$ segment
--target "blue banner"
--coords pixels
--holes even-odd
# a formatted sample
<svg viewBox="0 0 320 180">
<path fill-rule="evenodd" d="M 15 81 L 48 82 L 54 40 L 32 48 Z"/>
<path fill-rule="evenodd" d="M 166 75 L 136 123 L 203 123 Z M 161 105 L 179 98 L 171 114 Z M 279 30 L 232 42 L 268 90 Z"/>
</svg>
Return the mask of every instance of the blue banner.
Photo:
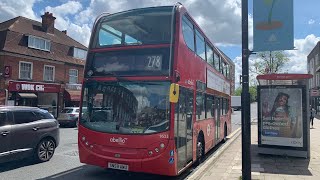
<svg viewBox="0 0 320 180">
<path fill-rule="evenodd" d="M 253 51 L 266 51 L 285 50 L 289 50 L 294 49 L 293 20 L 293 0 L 253 0 Z"/>
</svg>

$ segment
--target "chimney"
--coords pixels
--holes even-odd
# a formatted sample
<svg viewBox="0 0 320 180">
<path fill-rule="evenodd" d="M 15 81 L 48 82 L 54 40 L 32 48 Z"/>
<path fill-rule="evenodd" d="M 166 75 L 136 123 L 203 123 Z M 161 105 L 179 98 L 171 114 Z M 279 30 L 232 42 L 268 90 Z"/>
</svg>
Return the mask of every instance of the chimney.
<svg viewBox="0 0 320 180">
<path fill-rule="evenodd" d="M 65 34 L 67 34 L 67 30 L 65 30 L 61 31 Z"/>
<path fill-rule="evenodd" d="M 52 13 L 46 12 L 45 13 L 45 14 L 41 16 L 42 20 L 42 27 L 45 32 L 49 33 L 54 34 L 54 22 L 56 18 L 54 17 L 53 17 Z"/>
</svg>

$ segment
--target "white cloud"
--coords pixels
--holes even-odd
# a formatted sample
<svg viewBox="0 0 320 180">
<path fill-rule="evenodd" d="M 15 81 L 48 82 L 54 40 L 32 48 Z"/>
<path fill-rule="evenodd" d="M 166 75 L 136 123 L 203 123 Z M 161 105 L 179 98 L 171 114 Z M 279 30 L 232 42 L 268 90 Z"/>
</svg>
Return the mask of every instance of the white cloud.
<svg viewBox="0 0 320 180">
<path fill-rule="evenodd" d="M 220 46 L 223 46 L 239 44 L 241 43 L 241 5 L 240 0 L 227 0 L 223 3 L 219 0 L 203 0 L 199 1 L 193 0 L 181 0 L 182 4 L 186 7 L 188 11 L 191 15 L 198 23 L 202 29 L 212 42 Z M 113 13 L 121 11 L 135 8 L 155 6 L 164 5 L 173 5 L 178 1 L 174 0 L 161 1 L 155 0 L 91 0 L 90 4 L 87 8 L 80 12 L 75 16 L 76 22 L 77 24 L 86 23 L 92 25 L 97 16 L 104 12 Z"/>
<path fill-rule="evenodd" d="M 315 23 L 315 20 L 314 19 L 310 19 L 308 22 L 309 25 L 311 25 Z"/>
<path fill-rule="evenodd" d="M 35 20 L 39 20 L 40 18 L 35 15 L 37 14 L 34 13 L 32 8 L 36 0 L 1 0 L 0 3 L 0 22 L 6 21 L 10 19 L 14 18 L 18 16 L 22 16 Z"/>
<path fill-rule="evenodd" d="M 74 39 L 86 46 L 88 46 L 89 43 L 89 39 L 91 34 L 91 26 L 90 28 L 88 24 L 77 25 L 73 23 L 71 23 L 68 27 L 68 32 L 66 33 Z"/>
<path fill-rule="evenodd" d="M 56 18 L 55 23 L 55 28 L 59 29 L 60 30 L 67 30 L 67 35 L 68 35 L 77 41 L 85 45 L 86 47 L 89 43 L 89 40 L 91 31 L 88 24 L 84 23 L 85 24 L 77 24 L 72 20 L 70 20 L 70 15 L 74 15 L 79 12 L 82 8 L 82 4 L 79 2 L 74 1 L 70 1 L 55 7 L 48 6 L 45 8 L 45 12 L 49 12 L 53 14 Z"/>
<path fill-rule="evenodd" d="M 286 51 L 287 54 L 290 59 L 290 61 L 284 68 L 288 70 L 289 73 L 307 73 L 307 57 L 312 50 L 320 39 L 320 37 L 317 37 L 313 34 L 306 36 L 306 38 L 304 39 L 296 39 L 295 42 L 295 46 L 297 50 Z"/>
<path fill-rule="evenodd" d="M 283 70 L 284 72 L 293 73 L 307 73 L 307 57 L 312 50 L 316 45 L 319 40 L 320 42 L 320 37 L 317 37 L 313 34 L 307 36 L 303 39 L 296 39 L 294 40 L 294 44 L 296 48 L 296 50 L 290 50 L 284 51 L 288 58 L 290 59 L 288 63 L 284 65 Z M 239 57 L 237 57 L 233 60 L 235 64 L 236 68 L 235 70 L 236 80 L 235 78 L 236 83 L 236 87 L 239 87 L 239 75 L 242 74 L 242 60 L 240 55 Z M 256 60 L 256 56 L 250 56 L 249 60 L 251 65 Z M 251 73 L 250 72 L 250 77 L 251 77 L 250 81 L 253 81 L 256 77 L 257 76 Z"/>
<path fill-rule="evenodd" d="M 70 14 L 72 15 L 76 13 L 80 10 L 82 9 L 82 7 L 81 3 L 74 1 L 70 1 L 66 3 L 59 6 L 53 7 L 47 6 L 45 9 L 46 13 L 47 11 L 52 13 L 55 14 L 61 15 L 61 16 Z"/>
</svg>

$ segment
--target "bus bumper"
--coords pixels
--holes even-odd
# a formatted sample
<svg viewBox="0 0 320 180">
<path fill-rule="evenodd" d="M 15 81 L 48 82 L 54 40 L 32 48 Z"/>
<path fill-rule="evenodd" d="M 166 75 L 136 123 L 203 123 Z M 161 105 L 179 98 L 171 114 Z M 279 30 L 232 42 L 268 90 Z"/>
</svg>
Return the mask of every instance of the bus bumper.
<svg viewBox="0 0 320 180">
<path fill-rule="evenodd" d="M 114 169 L 127 171 L 134 172 L 140 172 L 154 174 L 164 175 L 171 176 L 177 176 L 176 163 L 176 154 L 173 150 L 173 141 L 168 144 L 168 146 L 164 152 L 160 154 L 153 157 L 144 158 L 140 159 L 128 159 L 105 156 L 100 153 L 95 152 L 94 147 L 91 148 L 89 144 L 89 146 L 80 141 L 78 144 L 79 148 L 79 152 L 80 162 L 83 163 L 97 166 L 108 169 Z M 147 154 L 147 150 L 142 150 L 146 152 Z"/>
</svg>

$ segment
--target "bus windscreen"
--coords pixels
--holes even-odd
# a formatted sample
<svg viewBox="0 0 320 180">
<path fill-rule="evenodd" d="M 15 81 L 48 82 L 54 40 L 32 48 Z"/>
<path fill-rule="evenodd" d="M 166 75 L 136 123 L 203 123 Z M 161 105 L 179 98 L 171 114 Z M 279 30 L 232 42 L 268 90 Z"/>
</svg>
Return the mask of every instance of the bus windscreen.
<svg viewBox="0 0 320 180">
<path fill-rule="evenodd" d="M 98 48 L 108 46 L 117 46 L 121 45 L 125 46 L 130 45 L 162 44 L 166 43 L 170 43 L 171 34 L 172 18 L 172 7 L 160 7 L 156 8 L 152 8 L 138 9 L 115 14 L 102 17 L 98 23 L 94 39 L 93 48 Z"/>
<path fill-rule="evenodd" d="M 93 81 L 93 80 L 84 84 L 84 90 L 82 111 L 82 115 L 79 123 L 92 130 L 108 133 L 127 134 L 148 134 L 166 131 L 169 130 L 169 108 L 170 104 L 168 95 L 170 82 L 111 82 Z"/>
</svg>

